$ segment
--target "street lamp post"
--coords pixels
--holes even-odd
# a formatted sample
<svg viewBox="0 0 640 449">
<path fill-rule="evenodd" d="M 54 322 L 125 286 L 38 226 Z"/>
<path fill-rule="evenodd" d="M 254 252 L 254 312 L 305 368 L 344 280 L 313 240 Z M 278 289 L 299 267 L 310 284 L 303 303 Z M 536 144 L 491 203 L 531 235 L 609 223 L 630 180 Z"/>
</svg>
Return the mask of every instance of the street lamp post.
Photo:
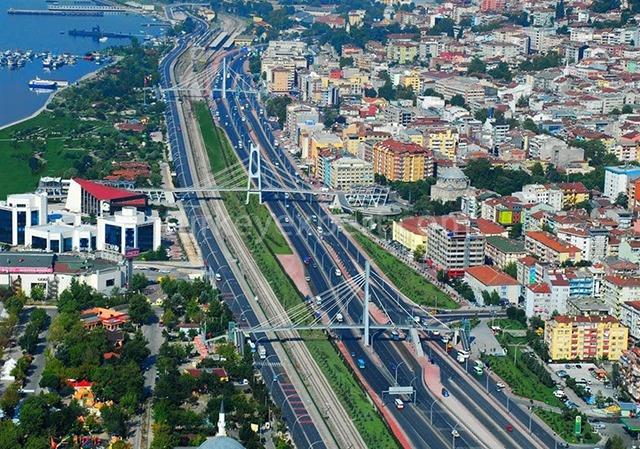
<svg viewBox="0 0 640 449">
<path fill-rule="evenodd" d="M 396 364 L 395 371 L 395 376 L 394 374 L 395 383 L 396 387 L 398 384 L 397 377 L 398 375 L 398 371 L 399 367 L 405 364 L 404 360 L 403 362 L 402 360 L 397 366 Z"/>
<path fill-rule="evenodd" d="M 435 405 L 436 401 L 434 398 L 430 406 L 430 424 L 433 424 L 433 406 Z"/>
<path fill-rule="evenodd" d="M 458 422 L 455 426 L 454 425 L 451 432 L 452 434 L 452 449 L 455 449 L 455 444 L 456 438 L 455 433 L 456 429 L 459 424 Z"/>
</svg>

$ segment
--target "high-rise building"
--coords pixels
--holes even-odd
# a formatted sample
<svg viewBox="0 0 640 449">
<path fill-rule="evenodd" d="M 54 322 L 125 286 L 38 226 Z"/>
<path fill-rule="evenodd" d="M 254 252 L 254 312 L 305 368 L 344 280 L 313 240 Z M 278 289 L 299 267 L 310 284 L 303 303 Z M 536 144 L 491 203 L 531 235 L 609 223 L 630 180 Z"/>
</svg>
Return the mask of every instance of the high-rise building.
<svg viewBox="0 0 640 449">
<path fill-rule="evenodd" d="M 391 139 L 389 139 L 376 143 L 373 148 L 373 169 L 375 174 L 384 175 L 389 181 L 401 181 L 410 182 L 420 180 L 433 175 L 433 156 L 430 151 L 414 143 L 403 142 Z"/>
</svg>

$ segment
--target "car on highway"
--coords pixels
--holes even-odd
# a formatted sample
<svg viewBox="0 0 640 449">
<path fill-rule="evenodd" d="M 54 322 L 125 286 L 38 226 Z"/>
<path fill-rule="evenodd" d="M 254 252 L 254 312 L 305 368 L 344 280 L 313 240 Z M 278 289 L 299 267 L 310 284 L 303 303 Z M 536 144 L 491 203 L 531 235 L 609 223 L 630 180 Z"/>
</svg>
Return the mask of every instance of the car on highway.
<svg viewBox="0 0 640 449">
<path fill-rule="evenodd" d="M 336 268 L 334 273 L 336 277 L 341 277 L 342 275 L 341 271 L 337 268 Z"/>
<path fill-rule="evenodd" d="M 404 408 L 404 404 L 402 400 L 398 398 L 397 398 L 394 400 L 395 406 L 398 410 L 402 410 Z"/>
<path fill-rule="evenodd" d="M 359 369 L 364 369 L 366 365 L 364 359 L 360 358 L 358 359 L 357 360 L 357 365 Z"/>
<path fill-rule="evenodd" d="M 503 382 L 497 382 L 496 386 L 498 390 L 501 390 L 507 387 L 506 386 Z"/>
<path fill-rule="evenodd" d="M 443 397 L 449 397 L 450 395 L 450 394 L 446 388 L 442 388 L 442 392 L 441 392 Z"/>
<path fill-rule="evenodd" d="M 456 429 L 452 429 L 451 434 L 454 438 L 456 438 L 460 437 L 460 435 L 459 433 Z"/>
<path fill-rule="evenodd" d="M 513 432 L 513 426 L 511 424 L 507 424 L 505 427 L 505 428 L 507 431 L 508 432 Z"/>
</svg>

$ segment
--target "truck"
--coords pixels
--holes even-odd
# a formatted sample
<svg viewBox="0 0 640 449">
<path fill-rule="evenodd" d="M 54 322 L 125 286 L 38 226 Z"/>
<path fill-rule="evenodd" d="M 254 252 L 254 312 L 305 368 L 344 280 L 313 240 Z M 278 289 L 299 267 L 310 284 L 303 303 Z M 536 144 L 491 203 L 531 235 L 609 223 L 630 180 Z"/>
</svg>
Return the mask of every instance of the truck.
<svg viewBox="0 0 640 449">
<path fill-rule="evenodd" d="M 265 360 L 267 356 L 266 352 L 266 348 L 262 345 L 259 345 L 258 348 L 258 353 L 259 357 L 261 360 Z"/>
<path fill-rule="evenodd" d="M 364 359 L 360 358 L 358 358 L 357 361 L 357 365 L 359 369 L 364 369 L 365 367 L 365 363 Z"/>
</svg>

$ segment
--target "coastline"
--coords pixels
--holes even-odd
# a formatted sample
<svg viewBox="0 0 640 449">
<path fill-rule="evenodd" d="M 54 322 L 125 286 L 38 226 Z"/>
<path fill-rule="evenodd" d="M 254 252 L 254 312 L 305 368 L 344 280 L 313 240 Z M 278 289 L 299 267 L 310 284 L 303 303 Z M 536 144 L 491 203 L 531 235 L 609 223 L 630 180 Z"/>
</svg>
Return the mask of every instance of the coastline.
<svg viewBox="0 0 640 449">
<path fill-rule="evenodd" d="M 84 75 L 74 82 L 62 88 L 58 89 L 51 93 L 45 103 L 38 109 L 28 116 L 15 120 L 12 122 L 4 125 L 0 125 L 0 131 L 13 126 L 24 122 L 34 118 L 41 114 L 48 106 L 55 96 L 66 89 L 76 86 L 83 82 L 93 78 L 98 75 L 99 72 L 108 67 L 118 62 L 121 58 L 114 58 L 114 61 L 108 64 L 98 67 L 99 68 Z"/>
</svg>

